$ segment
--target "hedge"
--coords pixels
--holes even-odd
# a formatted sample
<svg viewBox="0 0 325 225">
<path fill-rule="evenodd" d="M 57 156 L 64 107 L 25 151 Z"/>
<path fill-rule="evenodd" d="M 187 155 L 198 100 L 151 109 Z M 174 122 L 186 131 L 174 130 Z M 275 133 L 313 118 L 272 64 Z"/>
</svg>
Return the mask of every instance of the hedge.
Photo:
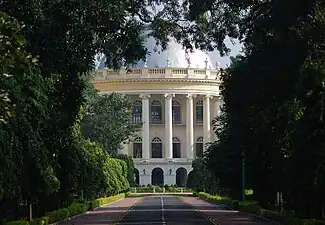
<svg viewBox="0 0 325 225">
<path fill-rule="evenodd" d="M 157 193 L 161 193 L 163 192 L 163 188 L 165 188 L 165 192 L 177 193 L 182 191 L 185 192 L 192 192 L 192 190 L 188 188 L 182 187 L 168 186 L 166 185 L 162 187 L 161 186 L 149 185 L 146 187 L 141 186 L 139 187 L 134 187 L 130 189 L 131 191 L 131 192 L 144 193 L 153 193 L 153 192 Z"/>
<path fill-rule="evenodd" d="M 93 210 L 94 209 L 102 205 L 108 204 L 122 198 L 125 198 L 125 193 L 122 193 L 117 195 L 104 198 L 101 198 L 91 201 L 90 206 L 89 208 Z"/>
<path fill-rule="evenodd" d="M 5 224 L 7 225 L 29 225 L 31 224 L 27 221 L 21 220 L 17 221 L 12 221 Z"/>
<path fill-rule="evenodd" d="M 5 224 L 8 225 L 48 225 L 65 219 L 73 216 L 85 213 L 88 209 L 93 209 L 105 204 L 107 204 L 113 202 L 117 200 L 125 197 L 124 193 L 104 198 L 100 198 L 84 204 L 85 203 L 72 203 L 69 207 L 65 208 L 62 208 L 51 212 L 47 212 L 45 217 L 38 218 L 34 219 L 30 222 L 24 220 L 14 221 L 12 221 Z"/>
<path fill-rule="evenodd" d="M 277 212 L 265 209 L 264 209 L 260 206 L 258 202 L 254 201 L 242 201 L 234 200 L 228 197 L 214 196 L 211 195 L 207 193 L 201 192 L 199 192 L 197 196 L 209 202 L 216 204 L 222 204 L 227 205 L 235 209 L 238 209 L 243 212 L 246 212 L 258 215 L 264 218 L 266 218 L 274 221 L 279 222 L 284 225 L 325 225 L 325 222 L 323 221 L 312 219 L 304 219 L 294 218 L 293 215 L 287 215 L 283 212 Z"/>
</svg>

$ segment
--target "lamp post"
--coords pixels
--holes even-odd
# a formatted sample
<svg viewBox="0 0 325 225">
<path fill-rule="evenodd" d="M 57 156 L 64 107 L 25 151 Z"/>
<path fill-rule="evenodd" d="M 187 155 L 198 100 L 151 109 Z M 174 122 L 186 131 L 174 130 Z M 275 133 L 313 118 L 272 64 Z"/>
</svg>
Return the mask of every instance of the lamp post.
<svg viewBox="0 0 325 225">
<path fill-rule="evenodd" d="M 245 190 L 246 185 L 245 176 L 245 152 L 242 152 L 242 161 L 241 159 L 242 163 L 241 161 L 242 165 L 242 201 L 245 201 L 246 197 Z"/>
</svg>

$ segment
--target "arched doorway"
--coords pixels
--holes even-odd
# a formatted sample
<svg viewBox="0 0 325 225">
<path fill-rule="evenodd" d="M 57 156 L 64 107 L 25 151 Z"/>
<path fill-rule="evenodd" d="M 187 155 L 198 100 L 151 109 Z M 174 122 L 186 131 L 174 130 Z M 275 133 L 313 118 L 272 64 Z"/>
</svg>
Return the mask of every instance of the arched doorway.
<svg viewBox="0 0 325 225">
<path fill-rule="evenodd" d="M 154 168 L 152 171 L 152 177 L 151 175 L 152 181 L 152 185 L 164 185 L 164 173 L 162 169 L 160 168 Z"/>
<path fill-rule="evenodd" d="M 138 185 L 139 185 L 139 170 L 135 168 L 134 171 L 134 176 L 135 184 Z"/>
<path fill-rule="evenodd" d="M 182 168 L 178 168 L 176 171 L 176 185 L 179 187 L 185 187 L 187 182 L 187 170 L 185 168 L 181 167 Z"/>
</svg>

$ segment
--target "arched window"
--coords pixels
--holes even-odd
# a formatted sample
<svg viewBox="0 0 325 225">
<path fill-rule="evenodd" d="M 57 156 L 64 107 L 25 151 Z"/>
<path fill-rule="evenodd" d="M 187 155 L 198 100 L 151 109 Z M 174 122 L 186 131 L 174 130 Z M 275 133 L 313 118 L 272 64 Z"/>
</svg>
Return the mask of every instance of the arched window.
<svg viewBox="0 0 325 225">
<path fill-rule="evenodd" d="M 158 100 L 156 100 L 152 102 L 151 107 L 151 123 L 154 124 L 161 124 L 162 122 L 162 105 L 160 101 Z"/>
<path fill-rule="evenodd" d="M 139 137 L 135 138 L 135 139 L 133 143 L 133 158 L 142 158 L 142 139 Z"/>
<path fill-rule="evenodd" d="M 152 140 L 152 158 L 160 158 L 164 157 L 162 155 L 162 142 L 160 138 L 156 137 L 155 136 Z"/>
<path fill-rule="evenodd" d="M 172 103 L 172 120 L 173 124 L 179 124 L 183 123 L 181 121 L 181 106 L 179 101 L 175 100 L 173 100 Z"/>
<path fill-rule="evenodd" d="M 133 102 L 133 122 L 134 124 L 138 124 L 142 123 L 142 102 L 138 100 Z"/>
<path fill-rule="evenodd" d="M 177 137 L 173 137 L 173 158 L 181 158 L 181 148 L 180 141 Z"/>
<path fill-rule="evenodd" d="M 204 148 L 203 143 L 203 137 L 198 137 L 196 141 L 196 146 L 195 150 L 196 152 L 195 156 L 198 157 L 203 157 L 203 146 Z"/>
<path fill-rule="evenodd" d="M 200 100 L 196 102 L 196 123 L 203 123 L 203 102 L 204 101 Z"/>
</svg>

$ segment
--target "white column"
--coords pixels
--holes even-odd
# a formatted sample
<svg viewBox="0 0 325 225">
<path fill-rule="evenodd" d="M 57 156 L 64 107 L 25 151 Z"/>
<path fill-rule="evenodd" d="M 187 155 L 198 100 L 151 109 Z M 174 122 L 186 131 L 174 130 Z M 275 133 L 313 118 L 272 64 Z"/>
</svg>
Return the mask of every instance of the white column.
<svg viewBox="0 0 325 225">
<path fill-rule="evenodd" d="M 189 159 L 193 159 L 194 157 L 194 131 L 193 122 L 194 118 L 193 111 L 193 97 L 195 97 L 191 94 L 189 94 L 186 96 L 187 100 L 186 121 L 186 157 Z"/>
<path fill-rule="evenodd" d="M 149 110 L 149 101 L 150 95 L 148 94 L 141 94 L 140 97 L 142 100 L 142 119 L 143 123 L 142 130 L 142 150 L 143 152 L 142 157 L 145 159 L 149 159 L 150 157 L 150 153 L 149 155 L 150 149 L 150 144 L 149 127 L 150 123 Z"/>
<path fill-rule="evenodd" d="M 211 141 L 211 127 L 210 110 L 210 101 L 211 97 L 210 95 L 206 95 L 205 97 L 204 95 L 203 108 L 203 133 L 204 145 L 209 142 Z"/>
<path fill-rule="evenodd" d="M 173 155 L 173 148 L 172 150 L 173 144 L 172 139 L 173 135 L 172 128 L 172 99 L 174 96 L 174 94 L 165 94 L 165 158 L 170 159 L 172 159 Z"/>
</svg>

